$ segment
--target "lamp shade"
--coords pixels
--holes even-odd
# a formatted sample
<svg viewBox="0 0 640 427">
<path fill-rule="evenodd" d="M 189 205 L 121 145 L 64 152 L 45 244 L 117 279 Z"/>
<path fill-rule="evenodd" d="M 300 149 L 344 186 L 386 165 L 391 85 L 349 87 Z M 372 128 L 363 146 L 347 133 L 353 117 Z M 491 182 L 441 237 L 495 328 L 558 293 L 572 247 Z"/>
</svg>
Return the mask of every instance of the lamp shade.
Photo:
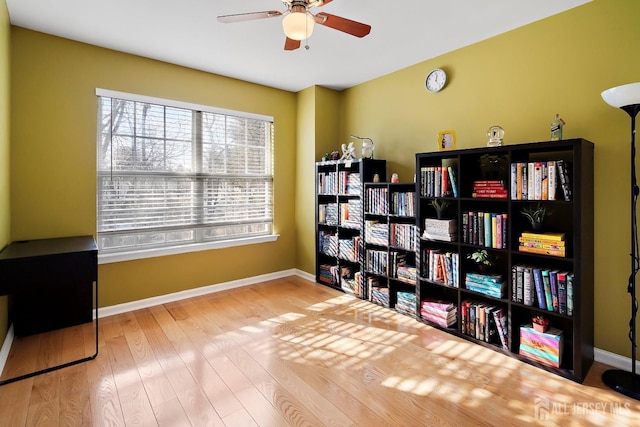
<svg viewBox="0 0 640 427">
<path fill-rule="evenodd" d="M 619 108 L 627 106 L 640 104 L 640 82 L 632 83 L 619 86 L 608 89 L 602 92 L 601 95 L 605 102 L 614 107 Z"/>
<path fill-rule="evenodd" d="M 282 23 L 284 32 L 287 37 L 293 40 L 304 40 L 309 38 L 313 32 L 314 24 L 314 20 L 312 16 L 305 12 L 291 12 L 283 18 Z"/>
</svg>

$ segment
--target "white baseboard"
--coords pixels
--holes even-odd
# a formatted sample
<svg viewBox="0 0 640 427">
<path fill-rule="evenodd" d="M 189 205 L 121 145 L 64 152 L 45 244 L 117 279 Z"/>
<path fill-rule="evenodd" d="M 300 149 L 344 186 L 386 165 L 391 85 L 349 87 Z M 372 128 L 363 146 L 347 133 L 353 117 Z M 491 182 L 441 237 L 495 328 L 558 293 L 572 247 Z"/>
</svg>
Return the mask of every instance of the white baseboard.
<svg viewBox="0 0 640 427">
<path fill-rule="evenodd" d="M 193 289 L 111 306 L 99 308 L 99 317 L 101 318 L 149 307 L 207 294 L 238 288 L 294 275 L 310 281 L 315 282 L 315 276 L 298 269 L 290 269 L 283 271 L 261 275 Z M 631 358 L 626 357 L 594 347 L 594 360 L 601 363 L 623 370 L 631 371 Z M 14 337 L 13 325 L 11 325 L 0 350 L 0 372 L 2 372 L 6 363 Z M 636 362 L 637 371 L 640 372 L 640 362 Z"/>
<path fill-rule="evenodd" d="M 628 371 L 632 371 L 632 365 L 631 358 L 623 356 L 597 348 L 594 348 L 594 360 L 601 363 L 620 369 Z M 636 361 L 636 371 L 640 373 L 640 362 Z"/>
<path fill-rule="evenodd" d="M 277 279 L 294 275 L 299 275 L 297 269 L 291 269 L 278 272 L 272 273 L 206 286 L 168 294 L 101 308 L 99 310 L 99 317 L 101 318 L 132 311 L 168 303 L 180 300 L 209 294 L 237 288 Z"/>
</svg>

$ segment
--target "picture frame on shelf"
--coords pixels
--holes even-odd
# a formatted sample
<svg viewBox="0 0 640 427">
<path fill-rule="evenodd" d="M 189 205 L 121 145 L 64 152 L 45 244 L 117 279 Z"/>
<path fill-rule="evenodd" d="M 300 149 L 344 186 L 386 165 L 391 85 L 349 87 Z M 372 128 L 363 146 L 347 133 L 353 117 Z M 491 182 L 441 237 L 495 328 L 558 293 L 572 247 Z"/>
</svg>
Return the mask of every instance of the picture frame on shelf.
<svg viewBox="0 0 640 427">
<path fill-rule="evenodd" d="M 439 151 L 452 150 L 457 149 L 457 145 L 456 134 L 455 130 L 443 130 L 438 133 L 438 137 L 437 142 Z"/>
</svg>

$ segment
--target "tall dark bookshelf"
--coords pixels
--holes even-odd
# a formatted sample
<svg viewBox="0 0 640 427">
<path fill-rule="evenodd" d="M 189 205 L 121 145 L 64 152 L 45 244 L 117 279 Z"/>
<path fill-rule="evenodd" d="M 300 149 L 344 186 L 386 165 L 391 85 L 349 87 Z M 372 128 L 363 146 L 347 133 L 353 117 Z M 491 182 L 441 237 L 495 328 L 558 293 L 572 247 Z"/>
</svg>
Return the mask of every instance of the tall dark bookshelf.
<svg viewBox="0 0 640 427">
<path fill-rule="evenodd" d="M 417 229 L 415 224 L 416 200 L 414 183 L 366 183 L 365 190 L 363 256 L 363 284 L 368 300 L 375 303 L 414 317 L 417 315 L 415 298 L 417 277 L 415 273 L 416 261 Z"/>
<path fill-rule="evenodd" d="M 418 316 L 420 301 L 431 298 L 451 303 L 457 308 L 457 321 L 448 327 L 439 326 L 420 317 L 420 320 L 442 330 L 575 381 L 582 382 L 593 362 L 593 304 L 594 224 L 593 143 L 580 138 L 553 142 L 543 142 L 416 154 L 416 177 L 415 190 L 418 197 L 416 221 L 420 236 L 416 256 L 419 278 L 416 288 Z M 514 276 L 515 268 L 524 265 L 552 271 L 569 272 L 573 274 L 573 311 L 571 315 L 539 308 L 536 304 L 529 305 L 517 300 L 517 276 Z M 555 190 L 556 200 L 518 199 L 516 179 L 512 180 L 512 165 L 560 161 L 569 166 L 567 177 L 571 194 L 566 200 L 559 177 Z M 538 315 L 549 319 L 551 327 L 561 330 L 563 335 L 562 358 L 559 368 L 520 354 L 520 329 Z M 544 232 L 564 234 L 565 256 L 523 252 L 520 247 L 522 234 L 531 228 L 521 210 L 538 204 L 552 211 L 552 215 L 545 217 Z M 494 338 L 492 342 L 470 335 L 462 319 L 463 303 L 471 300 L 479 306 L 502 308 L 505 314 L 507 345 Z M 469 273 L 475 273 L 478 267 L 467 258 L 470 253 L 484 248 L 496 261 L 490 273 L 502 275 L 504 282 L 504 294 L 493 296 L 466 288 L 465 279 Z M 464 221 L 469 212 L 482 213 L 506 214 L 501 237 L 502 244 L 488 247 L 471 238 L 465 231 Z M 452 242 L 424 238 L 425 219 L 437 218 L 432 202 L 436 199 L 447 201 L 448 206 L 443 213 L 443 218 L 456 220 L 456 237 Z M 457 286 L 429 277 L 427 253 L 458 253 L 458 261 L 455 267 L 459 281 Z M 431 180 L 426 178 L 426 171 L 441 170 L 444 166 L 455 175 L 455 192 L 435 193 Z M 503 198 L 478 191 L 474 181 L 502 181 L 507 195 Z"/>
<path fill-rule="evenodd" d="M 363 208 L 363 191 L 365 183 L 374 181 L 376 174 L 380 181 L 386 181 L 386 160 L 374 159 L 357 159 L 350 161 L 343 160 L 319 162 L 315 163 L 316 181 L 315 213 L 316 233 L 315 243 L 316 257 L 316 282 L 366 299 L 366 292 L 363 288 L 361 273 L 363 258 L 362 238 L 364 213 Z"/>
</svg>

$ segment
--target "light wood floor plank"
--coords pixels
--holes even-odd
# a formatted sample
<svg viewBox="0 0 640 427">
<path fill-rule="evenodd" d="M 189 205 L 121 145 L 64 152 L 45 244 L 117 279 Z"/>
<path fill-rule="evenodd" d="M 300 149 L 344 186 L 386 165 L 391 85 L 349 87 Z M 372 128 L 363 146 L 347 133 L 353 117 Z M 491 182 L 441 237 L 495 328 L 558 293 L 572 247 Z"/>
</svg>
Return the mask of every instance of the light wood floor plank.
<svg viewBox="0 0 640 427">
<path fill-rule="evenodd" d="M 583 384 L 578 384 L 493 351 L 447 334 L 408 317 L 294 276 L 100 319 L 99 356 L 92 361 L 0 387 L 0 427 L 56 425 L 119 426 L 142 425 L 182 426 L 219 425 L 230 426 L 427 426 L 530 425 L 551 426 L 640 426 L 640 402 L 622 396 L 603 385 L 600 377 L 607 367 L 596 362 Z M 95 343 L 88 325 L 20 339 L 23 350 L 11 352 L 2 377 L 80 354 L 91 354 Z"/>
</svg>

